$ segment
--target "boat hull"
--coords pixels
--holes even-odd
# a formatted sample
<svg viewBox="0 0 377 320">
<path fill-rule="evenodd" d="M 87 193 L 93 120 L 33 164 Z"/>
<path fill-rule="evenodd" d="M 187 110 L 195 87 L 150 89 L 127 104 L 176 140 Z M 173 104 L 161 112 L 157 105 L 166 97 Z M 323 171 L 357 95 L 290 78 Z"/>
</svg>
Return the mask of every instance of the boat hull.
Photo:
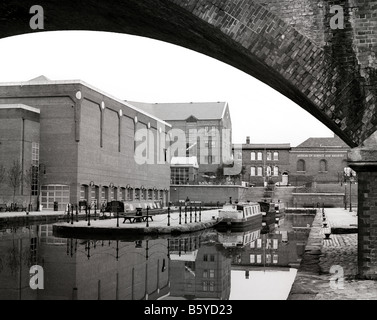
<svg viewBox="0 0 377 320">
<path fill-rule="evenodd" d="M 244 219 L 240 219 L 224 218 L 216 225 L 216 229 L 220 231 L 224 230 L 239 231 L 237 230 L 242 231 L 247 228 L 254 227 L 259 228 L 257 227 L 261 227 L 262 223 L 262 214 L 260 214 Z"/>
</svg>

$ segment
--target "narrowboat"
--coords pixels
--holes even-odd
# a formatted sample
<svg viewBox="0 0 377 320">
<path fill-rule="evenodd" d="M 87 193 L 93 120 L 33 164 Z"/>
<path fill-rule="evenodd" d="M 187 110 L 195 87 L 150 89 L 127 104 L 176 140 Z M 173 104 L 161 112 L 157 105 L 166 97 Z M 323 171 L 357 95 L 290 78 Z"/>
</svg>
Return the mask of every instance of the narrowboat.
<svg viewBox="0 0 377 320">
<path fill-rule="evenodd" d="M 217 226 L 220 228 L 237 229 L 241 229 L 250 226 L 261 226 L 262 220 L 262 214 L 259 203 L 248 202 L 250 203 L 225 204 L 222 209 L 219 210 L 219 217 L 220 221 Z"/>
</svg>

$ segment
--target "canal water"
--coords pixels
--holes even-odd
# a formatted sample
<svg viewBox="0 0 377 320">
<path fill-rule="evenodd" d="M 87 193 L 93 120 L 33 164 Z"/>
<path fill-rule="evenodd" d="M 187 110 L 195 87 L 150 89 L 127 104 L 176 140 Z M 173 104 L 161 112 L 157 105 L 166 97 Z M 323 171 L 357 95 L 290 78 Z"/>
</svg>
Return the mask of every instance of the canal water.
<svg viewBox="0 0 377 320">
<path fill-rule="evenodd" d="M 200 232 L 177 236 L 168 236 L 156 238 L 114 239 L 81 239 L 56 237 L 53 233 L 53 224 L 46 224 L 0 228 L 0 300 L 55 300 L 68 299 L 87 300 L 91 299 L 124 300 L 180 300 L 184 299 L 261 300 L 283 300 L 287 298 L 299 266 L 314 215 L 286 214 L 275 224 L 265 227 L 251 228 L 236 232 L 228 231 L 220 232 L 215 229 L 208 229 Z M 30 268 L 36 265 L 41 266 L 38 272 L 30 273 Z M 30 278 L 35 287 L 39 285 L 39 289 L 31 289 Z M 33 276 L 38 274 L 38 282 Z"/>
</svg>

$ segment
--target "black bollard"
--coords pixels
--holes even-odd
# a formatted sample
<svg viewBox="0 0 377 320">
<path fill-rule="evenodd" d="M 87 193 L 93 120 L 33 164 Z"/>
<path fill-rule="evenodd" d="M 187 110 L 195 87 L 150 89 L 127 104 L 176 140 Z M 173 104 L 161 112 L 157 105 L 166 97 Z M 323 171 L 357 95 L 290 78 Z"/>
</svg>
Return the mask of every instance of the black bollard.
<svg viewBox="0 0 377 320">
<path fill-rule="evenodd" d="M 88 210 L 87 209 L 88 219 L 88 226 L 92 225 L 90 223 L 90 206 L 86 207 Z"/>
<path fill-rule="evenodd" d="M 192 223 L 192 206 L 190 206 L 190 223 Z"/>
<path fill-rule="evenodd" d="M 95 212 L 94 210 L 94 219 L 96 222 L 96 217 L 97 211 L 96 213 L 97 209 L 97 205 L 95 202 L 94 208 Z"/>
<path fill-rule="evenodd" d="M 199 220 L 201 223 L 201 204 L 200 202 L 199 209 Z"/>
<path fill-rule="evenodd" d="M 170 226 L 170 205 L 168 208 L 168 224 L 166 225 Z"/>
<path fill-rule="evenodd" d="M 85 221 L 89 220 L 88 219 L 88 213 L 87 206 L 85 206 Z M 80 213 L 81 211 L 81 205 L 80 207 Z"/>
<path fill-rule="evenodd" d="M 182 214 L 181 209 L 181 204 L 179 207 L 179 223 L 181 226 L 181 212 Z"/>
<path fill-rule="evenodd" d="M 149 213 L 149 206 L 147 206 L 146 213 L 146 227 L 149 227 L 149 217 L 148 219 Z"/>
<path fill-rule="evenodd" d="M 78 222 L 79 221 L 78 216 L 78 206 L 79 205 L 75 204 L 76 216 L 76 222 Z"/>
<path fill-rule="evenodd" d="M 197 221 L 197 211 L 196 204 L 194 208 L 195 212 L 195 224 Z"/>
<path fill-rule="evenodd" d="M 70 206 L 71 210 L 70 209 L 71 213 L 71 223 L 73 226 L 74 220 L 74 214 L 73 205 Z"/>
<path fill-rule="evenodd" d="M 116 210 L 117 223 L 117 227 L 119 227 L 119 208 L 117 205 Z"/>
<path fill-rule="evenodd" d="M 187 224 L 187 205 L 185 205 L 185 224 Z"/>
</svg>

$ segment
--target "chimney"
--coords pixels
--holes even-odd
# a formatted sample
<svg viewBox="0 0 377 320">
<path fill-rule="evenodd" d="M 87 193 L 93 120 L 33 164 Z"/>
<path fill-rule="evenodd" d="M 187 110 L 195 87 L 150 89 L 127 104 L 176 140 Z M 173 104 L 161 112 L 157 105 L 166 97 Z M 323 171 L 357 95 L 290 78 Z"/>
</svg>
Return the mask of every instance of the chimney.
<svg viewBox="0 0 377 320">
<path fill-rule="evenodd" d="M 246 139 L 246 144 L 250 144 L 250 136 L 247 136 Z"/>
</svg>

